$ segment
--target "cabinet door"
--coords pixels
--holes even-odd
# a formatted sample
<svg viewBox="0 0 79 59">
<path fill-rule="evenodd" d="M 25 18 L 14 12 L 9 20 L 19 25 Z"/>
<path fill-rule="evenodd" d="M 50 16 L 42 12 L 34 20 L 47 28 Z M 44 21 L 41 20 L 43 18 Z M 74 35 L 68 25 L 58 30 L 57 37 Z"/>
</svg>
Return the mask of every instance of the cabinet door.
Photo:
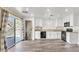
<svg viewBox="0 0 79 59">
<path fill-rule="evenodd" d="M 40 31 L 36 31 L 35 34 L 35 39 L 40 39 Z"/>
<path fill-rule="evenodd" d="M 41 28 L 42 24 L 42 20 L 40 19 L 36 19 L 34 23 L 35 23 L 35 26 L 40 26 Z"/>
<path fill-rule="evenodd" d="M 61 39 L 61 32 L 57 32 L 57 39 Z"/>
<path fill-rule="evenodd" d="M 70 42 L 70 33 L 68 32 L 66 32 L 66 40 L 69 44 Z"/>
<path fill-rule="evenodd" d="M 70 42 L 73 44 L 77 44 L 78 42 L 78 33 L 70 33 Z"/>
<path fill-rule="evenodd" d="M 57 32 L 54 32 L 50 31 L 48 32 L 47 33 L 47 37 L 45 38 L 50 39 L 56 39 L 57 37 Z"/>
<path fill-rule="evenodd" d="M 52 37 L 53 39 L 57 39 L 57 32 L 52 32 Z"/>
<path fill-rule="evenodd" d="M 48 30 L 46 33 L 46 39 L 50 39 L 51 34 Z"/>
</svg>

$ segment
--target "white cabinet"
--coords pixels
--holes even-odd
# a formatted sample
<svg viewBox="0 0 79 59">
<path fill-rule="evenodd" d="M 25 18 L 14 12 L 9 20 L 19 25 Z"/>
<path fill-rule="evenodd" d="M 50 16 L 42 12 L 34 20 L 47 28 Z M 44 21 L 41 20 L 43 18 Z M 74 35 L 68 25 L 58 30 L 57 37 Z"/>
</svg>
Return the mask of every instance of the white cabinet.
<svg viewBox="0 0 79 59">
<path fill-rule="evenodd" d="M 61 32 L 48 31 L 46 31 L 46 39 L 61 39 Z M 35 39 L 41 39 L 40 36 L 40 32 L 42 31 L 35 31 Z"/>
<path fill-rule="evenodd" d="M 76 32 L 66 32 L 66 39 L 68 43 L 73 44 L 78 44 L 78 33 Z"/>
<path fill-rule="evenodd" d="M 66 32 L 66 40 L 68 43 L 72 43 L 70 41 L 70 33 L 68 32 Z"/>
<path fill-rule="evenodd" d="M 70 26 L 73 26 L 73 21 L 74 23 L 73 19 L 73 15 L 71 15 L 70 18 Z"/>
<path fill-rule="evenodd" d="M 73 26 L 73 14 L 70 14 L 68 15 L 63 18 L 65 24 L 65 22 L 70 22 L 70 26 Z"/>
<path fill-rule="evenodd" d="M 35 39 L 40 39 L 40 31 L 35 31 Z"/>
<path fill-rule="evenodd" d="M 48 30 L 46 33 L 46 39 L 49 39 L 54 36 L 51 35 L 54 35 L 50 32 Z"/>
<path fill-rule="evenodd" d="M 78 19 L 79 15 L 77 13 L 73 13 L 73 14 L 68 15 L 63 18 L 65 24 L 65 22 L 70 22 L 70 26 L 78 26 Z"/>
<path fill-rule="evenodd" d="M 57 39 L 61 39 L 61 32 L 57 32 Z"/>
<path fill-rule="evenodd" d="M 63 27 L 64 25 L 64 21 L 66 20 L 62 19 L 58 19 L 57 22 L 57 27 Z"/>
<path fill-rule="evenodd" d="M 49 31 L 47 31 L 46 34 L 46 39 L 57 39 L 57 32 Z"/>
<path fill-rule="evenodd" d="M 53 35 L 52 35 L 54 39 L 57 39 L 57 32 L 52 32 Z"/>
<path fill-rule="evenodd" d="M 40 19 L 35 19 L 34 22 L 35 26 L 43 27 L 42 26 L 42 20 Z"/>
</svg>

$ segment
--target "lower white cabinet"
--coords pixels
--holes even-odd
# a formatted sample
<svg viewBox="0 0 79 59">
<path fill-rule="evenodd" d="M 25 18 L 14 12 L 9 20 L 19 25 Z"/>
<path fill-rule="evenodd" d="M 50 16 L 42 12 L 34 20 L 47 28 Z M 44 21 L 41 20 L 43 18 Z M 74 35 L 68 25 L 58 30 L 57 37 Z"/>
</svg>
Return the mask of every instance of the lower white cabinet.
<svg viewBox="0 0 79 59">
<path fill-rule="evenodd" d="M 35 39 L 40 39 L 40 31 L 35 31 Z"/>
<path fill-rule="evenodd" d="M 73 44 L 78 44 L 78 33 L 76 32 L 66 32 L 66 39 L 68 43 Z"/>
<path fill-rule="evenodd" d="M 61 39 L 61 32 L 50 31 L 46 31 L 46 39 Z M 40 36 L 40 32 L 42 31 L 35 31 L 35 39 L 41 39 Z"/>
<path fill-rule="evenodd" d="M 57 32 L 57 39 L 61 39 L 61 32 Z"/>
<path fill-rule="evenodd" d="M 47 32 L 46 33 L 46 39 L 57 39 L 57 32 L 49 31 Z"/>
<path fill-rule="evenodd" d="M 46 39 L 49 39 L 51 37 L 51 33 L 50 32 L 46 32 Z"/>
</svg>

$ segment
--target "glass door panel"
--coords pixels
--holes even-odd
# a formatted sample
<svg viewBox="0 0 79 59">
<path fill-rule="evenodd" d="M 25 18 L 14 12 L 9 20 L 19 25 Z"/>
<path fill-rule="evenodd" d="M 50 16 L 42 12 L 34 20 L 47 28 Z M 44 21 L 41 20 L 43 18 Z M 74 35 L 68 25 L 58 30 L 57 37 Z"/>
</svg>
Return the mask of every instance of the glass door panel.
<svg viewBox="0 0 79 59">
<path fill-rule="evenodd" d="M 22 19 L 18 18 L 16 18 L 16 30 L 15 28 L 16 33 L 15 40 L 16 38 L 16 43 L 22 40 L 23 40 L 23 32 L 22 27 L 23 29 Z"/>
<path fill-rule="evenodd" d="M 7 48 L 8 48 L 12 47 L 15 43 L 15 38 L 14 33 L 15 35 L 15 29 L 14 31 L 15 27 L 14 29 L 14 23 L 15 17 L 13 15 L 9 15 L 8 18 L 6 25 L 6 32 L 5 30 L 6 34 L 5 39 L 6 40 L 6 44 Z"/>
</svg>

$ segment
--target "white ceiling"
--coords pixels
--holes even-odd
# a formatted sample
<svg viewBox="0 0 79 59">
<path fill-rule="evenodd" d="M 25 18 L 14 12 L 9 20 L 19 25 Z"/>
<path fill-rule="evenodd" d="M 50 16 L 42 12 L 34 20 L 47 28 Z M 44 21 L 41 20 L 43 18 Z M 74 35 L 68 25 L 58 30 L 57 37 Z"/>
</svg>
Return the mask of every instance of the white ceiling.
<svg viewBox="0 0 79 59">
<path fill-rule="evenodd" d="M 18 9 L 14 8 L 16 7 L 1 7 L 5 10 L 6 10 L 12 14 L 20 18 L 25 18 L 23 17 L 26 15 L 22 14 L 22 12 L 17 11 L 21 9 L 16 8 Z"/>
<path fill-rule="evenodd" d="M 79 7 L 27 7 L 29 8 L 25 7 L 21 7 L 23 8 L 19 7 L 18 8 L 16 7 L 20 12 L 25 11 L 29 12 L 27 13 L 22 13 L 26 16 L 24 17 L 31 16 L 37 18 L 51 18 L 49 17 L 54 18 L 61 18 L 74 12 L 75 12 L 79 13 Z"/>
</svg>

